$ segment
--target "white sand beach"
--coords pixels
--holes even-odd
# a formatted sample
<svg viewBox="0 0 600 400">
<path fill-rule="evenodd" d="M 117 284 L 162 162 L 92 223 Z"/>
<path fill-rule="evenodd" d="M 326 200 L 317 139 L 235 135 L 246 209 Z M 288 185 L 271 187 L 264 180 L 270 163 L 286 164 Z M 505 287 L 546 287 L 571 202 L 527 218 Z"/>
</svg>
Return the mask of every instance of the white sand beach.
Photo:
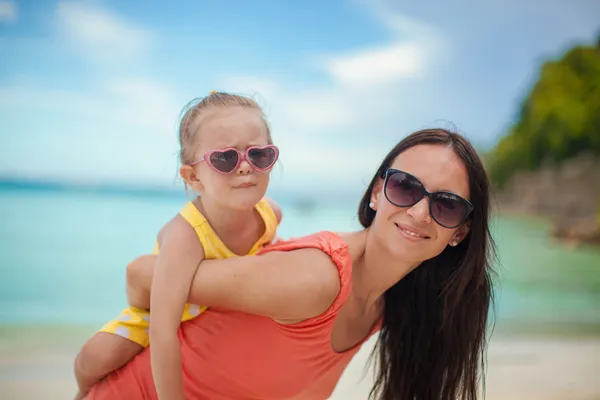
<svg viewBox="0 0 600 400">
<path fill-rule="evenodd" d="M 511 337 L 499 337 L 492 340 L 488 355 L 487 400 L 585 400 L 600 399 L 600 381 L 597 376 L 600 369 L 600 338 L 576 339 L 563 339 Z M 7 400 L 71 399 L 76 391 L 72 370 L 72 361 L 87 332 L 79 330 L 70 331 L 63 327 L 49 333 L 39 328 L 0 328 L 0 399 Z M 366 400 L 372 380 L 370 373 L 364 373 L 364 366 L 374 341 L 368 341 L 347 369 L 331 400 Z"/>
<path fill-rule="evenodd" d="M 491 342 L 488 354 L 488 362 L 486 400 L 600 400 L 600 339 L 569 340 L 524 338 L 499 338 Z M 364 374 L 363 367 L 369 355 L 371 341 L 365 345 L 350 364 L 332 398 L 336 400 L 350 400 L 367 399 L 372 380 L 369 373 L 360 381 Z"/>
</svg>

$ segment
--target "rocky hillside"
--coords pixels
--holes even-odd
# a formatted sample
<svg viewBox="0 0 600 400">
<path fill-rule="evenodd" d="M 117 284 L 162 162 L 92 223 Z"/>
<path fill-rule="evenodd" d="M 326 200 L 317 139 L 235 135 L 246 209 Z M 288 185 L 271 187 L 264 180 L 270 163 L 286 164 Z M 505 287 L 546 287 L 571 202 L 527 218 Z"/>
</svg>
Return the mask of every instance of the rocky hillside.
<svg viewBox="0 0 600 400">
<path fill-rule="evenodd" d="M 548 217 L 552 222 L 552 235 L 571 244 L 587 243 L 600 245 L 600 158 L 590 152 L 581 154 L 568 160 L 555 164 L 548 162 L 536 171 L 522 171 L 514 173 L 503 189 L 496 192 L 496 201 L 500 212 L 505 212 Z"/>
</svg>

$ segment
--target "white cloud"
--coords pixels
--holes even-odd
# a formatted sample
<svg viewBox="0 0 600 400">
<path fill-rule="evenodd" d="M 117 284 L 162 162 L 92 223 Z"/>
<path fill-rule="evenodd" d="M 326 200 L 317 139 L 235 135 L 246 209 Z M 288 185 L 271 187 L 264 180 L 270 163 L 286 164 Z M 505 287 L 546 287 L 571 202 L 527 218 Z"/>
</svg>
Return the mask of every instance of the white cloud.
<svg viewBox="0 0 600 400">
<path fill-rule="evenodd" d="M 295 94 L 291 94 L 289 98 L 283 99 L 278 99 L 282 102 L 279 108 L 281 113 L 280 118 L 286 118 L 290 124 L 295 121 L 295 125 L 299 127 L 303 127 L 306 132 L 320 133 L 326 130 L 349 125 L 354 121 L 357 115 L 352 113 L 352 109 L 347 102 L 348 98 L 344 99 L 340 95 L 342 90 L 315 89 Z"/>
<path fill-rule="evenodd" d="M 354 144 L 350 143 L 332 143 L 325 141 L 318 142 L 295 137 L 284 136 L 276 139 L 276 143 L 280 149 L 283 173 L 280 180 L 277 173 L 273 174 L 272 182 L 275 187 L 290 190 L 297 190 L 308 186 L 314 189 L 328 189 L 333 191 L 345 188 L 352 188 L 365 186 L 375 172 L 387 149 L 382 149 L 371 146 L 365 146 L 361 143 Z"/>
<path fill-rule="evenodd" d="M 105 113 L 102 103 L 96 98 L 77 92 L 62 90 L 42 89 L 37 87 L 22 85 L 11 85 L 9 86 L 0 87 L 0 106 L 7 109 L 25 109 L 34 107 L 37 109 L 51 111 L 71 110 L 75 114 L 82 112 L 89 112 L 101 114 Z"/>
<path fill-rule="evenodd" d="M 324 68 L 333 79 L 344 85 L 371 85 L 384 86 L 421 76 L 426 72 L 430 71 L 434 64 L 448 44 L 441 33 L 434 27 L 417 20 L 397 11 L 383 0 L 370 0 L 362 4 L 380 24 L 387 28 L 390 34 L 390 39 L 389 43 L 358 50 L 349 54 L 329 56 L 324 59 Z"/>
<path fill-rule="evenodd" d="M 163 99 L 157 101 L 153 96 L 143 102 L 141 97 L 149 87 L 160 98 L 169 98 L 169 92 L 159 92 L 153 85 L 139 82 L 134 85 L 126 85 L 120 82 L 106 84 L 107 90 L 91 93 L 60 91 L 28 87 L 6 87 L 0 89 L 0 108 L 3 112 L 3 122 L 12 135 L 2 135 L 2 141 L 6 141 L 0 148 L 0 173 L 12 172 L 20 176 L 74 180 L 90 183 L 97 181 L 129 183 L 167 185 L 174 181 L 177 162 L 177 142 L 175 128 L 178 115 L 170 103 Z"/>
<path fill-rule="evenodd" d="M 56 23 L 62 38 L 71 44 L 80 52 L 95 62 L 123 63 L 127 61 L 136 60 L 145 55 L 151 46 L 153 39 L 151 32 L 136 25 L 109 11 L 89 3 L 73 2 L 63 2 L 58 3 L 56 11 Z"/>
<path fill-rule="evenodd" d="M 417 75 L 422 67 L 423 59 L 418 43 L 406 43 L 400 42 L 385 47 L 374 49 L 370 49 L 346 56 L 336 57 L 327 62 L 327 69 L 333 78 L 340 81 L 345 84 L 385 84 L 401 78 Z"/>
<path fill-rule="evenodd" d="M 81 92 L 26 86 L 10 86 L 0 88 L 0 108 L 4 113 L 3 121 L 10 132 L 27 132 L 27 135 L 6 136 L 2 138 L 0 170 L 4 174 L 19 165 L 14 173 L 45 178 L 62 178 L 70 180 L 97 181 L 168 185 L 174 180 L 177 162 L 177 139 L 176 130 L 179 114 L 179 104 L 173 93 L 169 89 L 154 82 L 131 78 L 110 80 L 102 83 L 93 92 Z"/>
<path fill-rule="evenodd" d="M 119 127 L 132 127 L 146 130 L 153 132 L 173 133 L 179 114 L 180 107 L 173 93 L 165 86 L 153 81 L 130 77 L 102 81 L 96 90 L 89 92 L 83 92 L 53 89 L 23 85 L 15 85 L 0 87 L 0 107 L 7 109 L 30 109 L 38 111 L 48 111 L 59 114 L 69 114 L 84 118 L 112 121 Z"/>
<path fill-rule="evenodd" d="M 16 20 L 18 16 L 18 12 L 17 5 L 13 1 L 7 0 L 0 0 L 0 22 L 11 22 Z"/>
<path fill-rule="evenodd" d="M 421 41 L 431 41 L 440 40 L 440 35 L 438 30 L 433 26 L 423 23 L 396 10 L 396 8 L 400 8 L 400 4 L 389 0 L 370 0 L 364 3 L 376 18 L 381 23 L 397 35 L 409 39 L 417 39 Z"/>
<path fill-rule="evenodd" d="M 117 102 L 113 107 L 113 113 L 121 115 L 123 121 L 130 121 L 139 126 L 156 131 L 170 133 L 174 132 L 177 123 L 177 119 L 182 106 L 179 105 L 175 95 L 168 87 L 155 81 L 130 77 L 128 78 L 121 78 L 114 80 L 107 85 L 107 90 Z"/>
</svg>

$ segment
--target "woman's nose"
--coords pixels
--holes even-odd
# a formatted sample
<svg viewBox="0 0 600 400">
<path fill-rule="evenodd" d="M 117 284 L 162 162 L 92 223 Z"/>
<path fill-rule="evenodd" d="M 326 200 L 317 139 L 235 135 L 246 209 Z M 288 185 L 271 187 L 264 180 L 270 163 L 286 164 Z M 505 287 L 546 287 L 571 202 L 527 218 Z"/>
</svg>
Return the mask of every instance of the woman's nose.
<svg viewBox="0 0 600 400">
<path fill-rule="evenodd" d="M 407 209 L 406 213 L 412 217 L 416 221 L 426 223 L 431 223 L 431 217 L 429 207 L 429 198 L 425 196 L 419 202 L 412 206 Z"/>
</svg>

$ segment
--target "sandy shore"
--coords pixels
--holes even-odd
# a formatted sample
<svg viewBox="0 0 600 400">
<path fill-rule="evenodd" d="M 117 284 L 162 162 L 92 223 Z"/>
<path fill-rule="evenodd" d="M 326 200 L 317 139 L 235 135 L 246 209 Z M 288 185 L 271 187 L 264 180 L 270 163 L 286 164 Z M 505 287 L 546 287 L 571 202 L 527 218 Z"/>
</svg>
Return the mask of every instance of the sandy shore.
<svg viewBox="0 0 600 400">
<path fill-rule="evenodd" d="M 600 338 L 570 339 L 499 337 L 492 340 L 488 354 L 487 399 L 492 400 L 538 400 L 585 400 L 600 399 Z M 70 331 L 63 327 L 49 334 L 37 328 L 0 328 L 0 399 L 7 400 L 52 399 L 71 399 L 75 392 L 75 384 L 72 377 L 72 361 L 78 348 L 88 333 L 82 329 Z M 370 372 L 364 372 L 364 366 L 373 343 L 372 339 L 364 346 L 347 369 L 332 398 L 336 400 L 365 400 L 372 381 Z"/>
<path fill-rule="evenodd" d="M 492 341 L 488 353 L 488 368 L 486 381 L 487 389 L 486 400 L 600 400 L 600 338 L 578 340 L 572 339 L 544 339 L 504 337 Z M 370 373 L 364 374 L 364 366 L 369 355 L 370 348 L 363 347 L 350 364 L 332 398 L 336 400 L 350 400 L 366 399 L 371 386 L 372 379 Z"/>
</svg>

